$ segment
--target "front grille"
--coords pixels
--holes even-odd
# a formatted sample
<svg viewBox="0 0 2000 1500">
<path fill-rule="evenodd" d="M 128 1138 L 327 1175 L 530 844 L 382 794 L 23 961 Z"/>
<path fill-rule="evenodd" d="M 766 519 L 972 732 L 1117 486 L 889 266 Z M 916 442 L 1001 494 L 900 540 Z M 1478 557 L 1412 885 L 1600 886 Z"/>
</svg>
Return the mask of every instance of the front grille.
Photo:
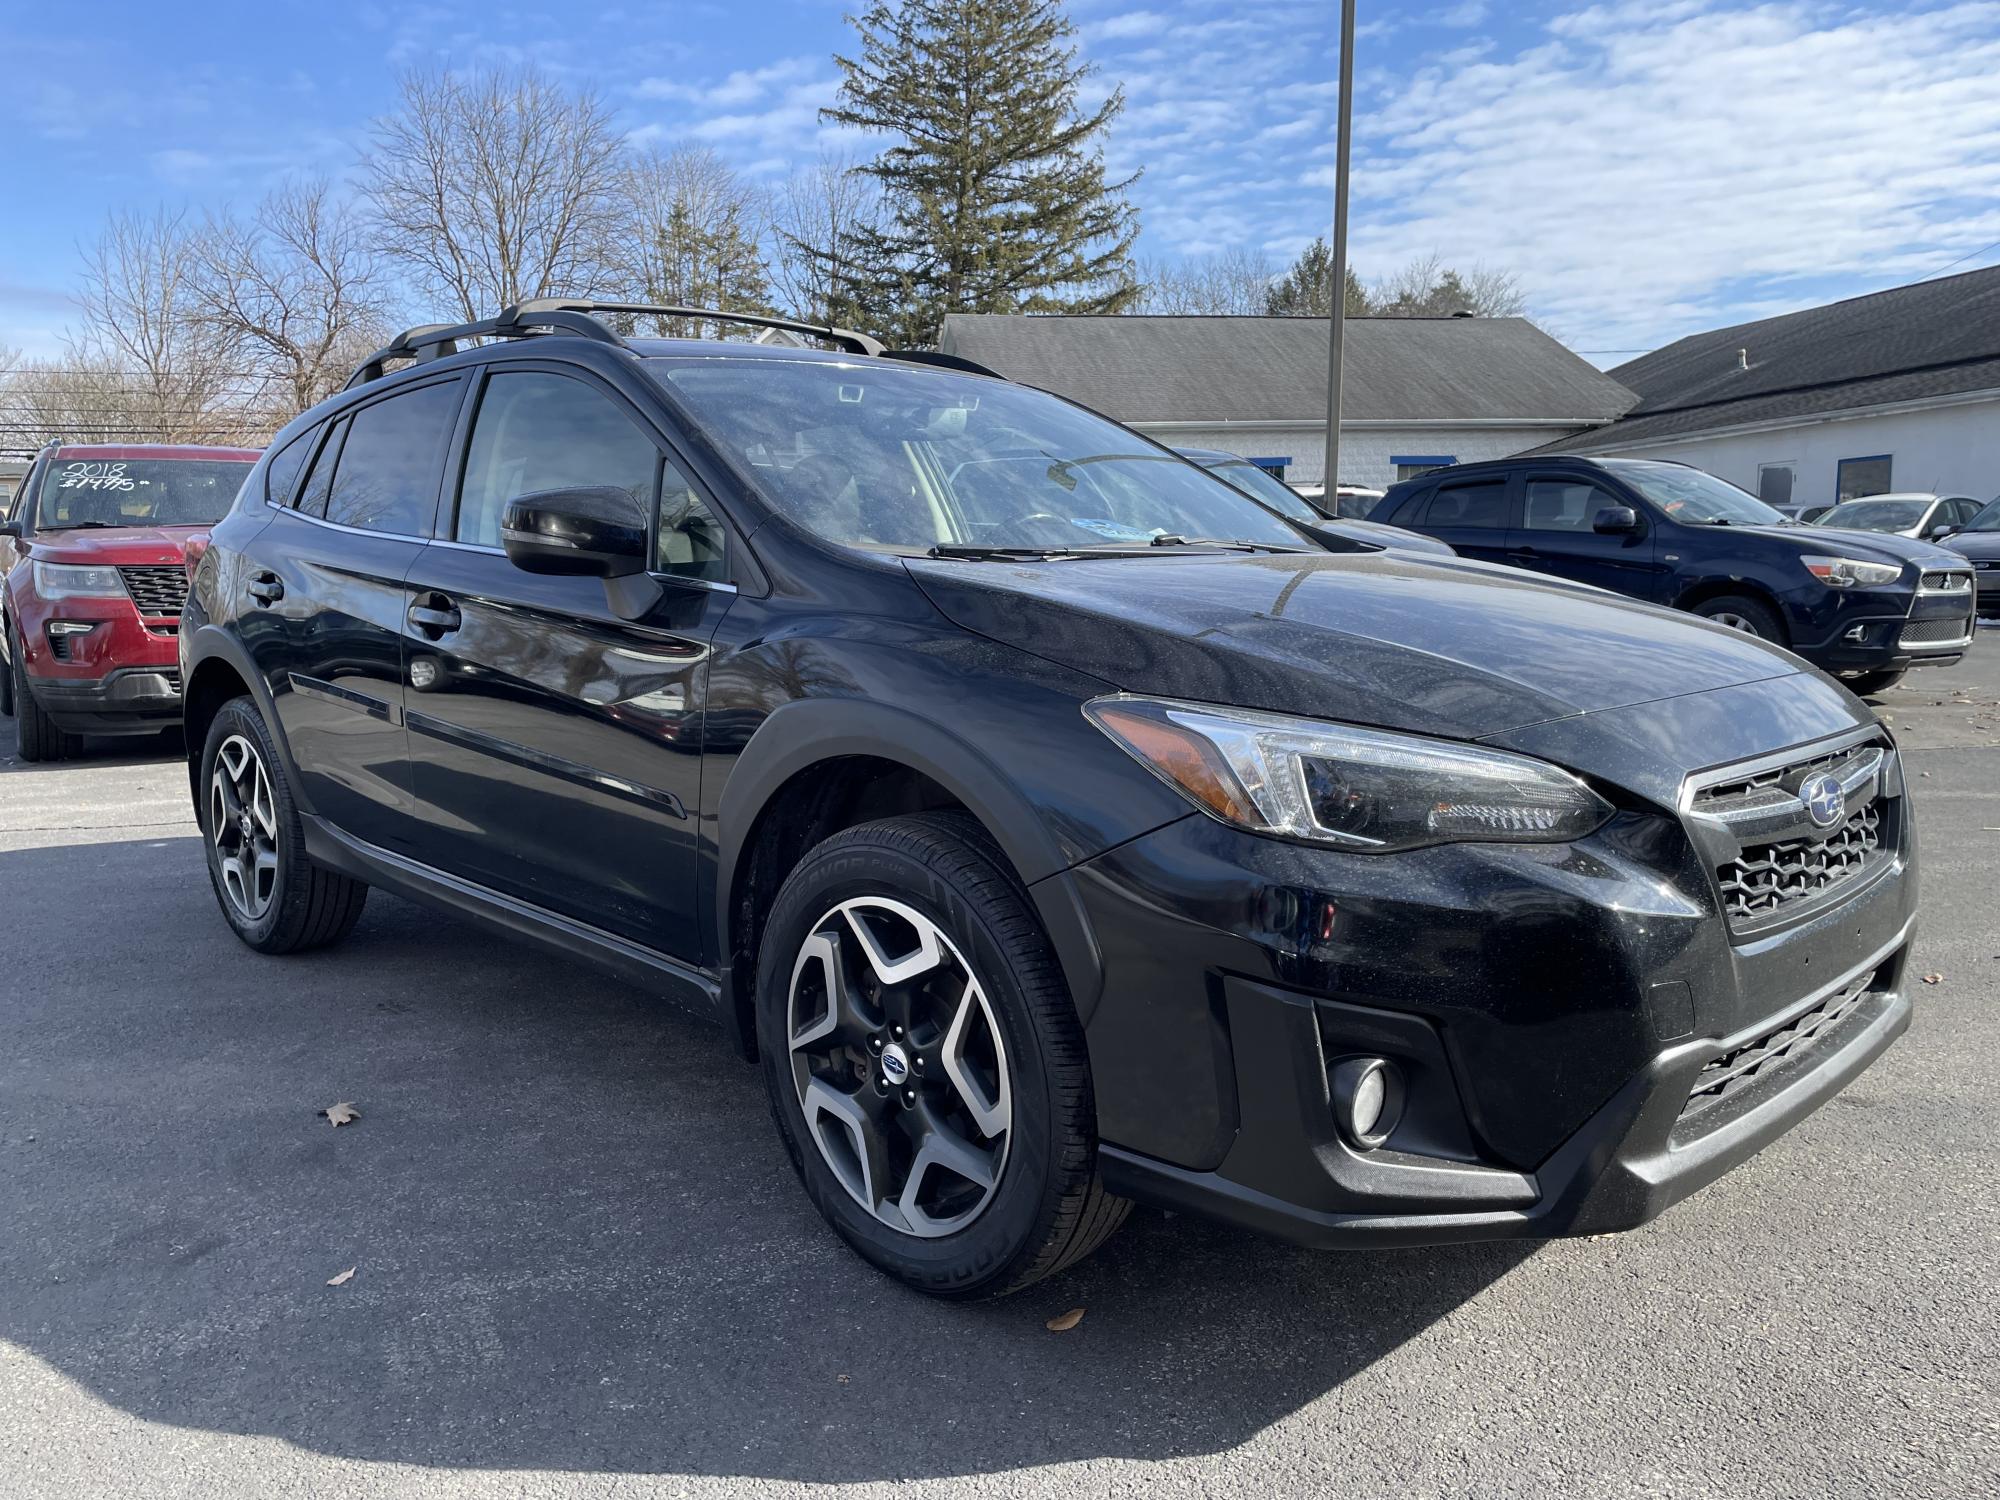
<svg viewBox="0 0 2000 1500">
<path fill-rule="evenodd" d="M 1873 973 L 1861 977 L 1810 1009 L 1704 1065 L 1678 1118 L 1684 1122 L 1762 1079 L 1768 1080 L 1787 1060 L 1794 1060 L 1859 1006 L 1872 989 Z"/>
<path fill-rule="evenodd" d="M 1910 622 L 1903 627 L 1899 637 L 1899 646 L 1908 647 L 1962 642 L 1973 633 L 1973 626 L 1969 615 Z"/>
<path fill-rule="evenodd" d="M 1819 772 L 1829 772 L 1838 776 L 1849 767 L 1870 756 L 1879 756 L 1880 749 L 1870 743 L 1832 752 L 1807 760 L 1774 767 L 1733 780 L 1716 782 L 1698 789 L 1691 806 L 1696 813 L 1718 814 L 1756 799 L 1758 795 L 1787 786 L 1795 787 L 1808 777 Z"/>
<path fill-rule="evenodd" d="M 1971 575 L 1968 571 L 1947 570 L 1926 572 L 1921 575 L 1920 589 L 1929 593 L 1962 593 L 1971 587 Z"/>
<path fill-rule="evenodd" d="M 1717 870 L 1726 911 L 1732 924 L 1753 922 L 1822 894 L 1834 885 L 1860 872 L 1870 856 L 1882 846 L 1882 811 L 1879 799 L 1853 813 L 1842 827 L 1823 839 L 1801 839 L 1745 846 L 1742 856 Z"/>
<path fill-rule="evenodd" d="M 188 580 L 182 565 L 168 565 L 121 566 L 118 571 L 141 615 L 155 617 L 179 617 L 187 594 Z"/>
</svg>

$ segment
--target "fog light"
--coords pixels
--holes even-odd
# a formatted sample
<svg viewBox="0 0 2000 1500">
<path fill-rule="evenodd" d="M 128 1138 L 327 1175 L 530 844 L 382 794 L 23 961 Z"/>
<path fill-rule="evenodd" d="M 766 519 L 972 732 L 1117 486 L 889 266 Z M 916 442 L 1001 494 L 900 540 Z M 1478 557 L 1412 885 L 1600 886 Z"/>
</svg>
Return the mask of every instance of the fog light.
<svg viewBox="0 0 2000 1500">
<path fill-rule="evenodd" d="M 62 637 L 84 634 L 95 628 L 95 622 L 52 621 L 47 624 L 47 631 L 52 639 Z"/>
<path fill-rule="evenodd" d="M 1351 1058 L 1336 1065 L 1330 1072 L 1330 1089 L 1337 1123 L 1349 1142 L 1361 1150 L 1373 1150 L 1385 1142 L 1398 1124 L 1403 1104 L 1403 1084 L 1398 1070 L 1384 1058 Z"/>
<path fill-rule="evenodd" d="M 1870 627 L 1866 625 L 1858 625 L 1845 632 L 1845 640 L 1858 643 L 1865 641 L 1869 633 Z"/>
</svg>

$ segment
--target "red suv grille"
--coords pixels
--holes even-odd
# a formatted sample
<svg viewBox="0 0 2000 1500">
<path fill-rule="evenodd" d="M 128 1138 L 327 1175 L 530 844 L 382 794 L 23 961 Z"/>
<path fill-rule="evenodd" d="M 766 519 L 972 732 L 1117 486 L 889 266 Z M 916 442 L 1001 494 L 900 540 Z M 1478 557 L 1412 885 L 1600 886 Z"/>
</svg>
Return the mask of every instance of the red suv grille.
<svg viewBox="0 0 2000 1500">
<path fill-rule="evenodd" d="M 189 583 L 181 564 L 165 565 L 121 566 L 118 570 L 125 585 L 143 617 L 179 617 L 185 600 Z"/>
</svg>

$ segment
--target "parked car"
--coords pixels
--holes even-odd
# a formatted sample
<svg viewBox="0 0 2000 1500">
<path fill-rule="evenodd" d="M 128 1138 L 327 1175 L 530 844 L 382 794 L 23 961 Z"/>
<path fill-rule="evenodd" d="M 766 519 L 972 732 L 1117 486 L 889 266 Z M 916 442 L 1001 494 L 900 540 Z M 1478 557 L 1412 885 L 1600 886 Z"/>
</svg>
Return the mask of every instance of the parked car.
<svg viewBox="0 0 2000 1500">
<path fill-rule="evenodd" d="M 1967 558 L 1975 572 L 1977 609 L 1982 616 L 2000 616 L 2000 498 L 1985 505 L 1965 526 L 1944 540 L 1943 545 Z"/>
<path fill-rule="evenodd" d="M 143 445 L 50 445 L 38 455 L 0 529 L 0 668 L 0 711 L 18 718 L 18 752 L 25 761 L 59 760 L 73 751 L 77 736 L 149 733 L 178 726 L 181 715 L 181 685 L 176 638 L 187 581 L 184 563 L 189 540 L 225 513 L 260 452 L 256 449 Z"/>
<path fill-rule="evenodd" d="M 1336 485 L 1333 498 L 1329 501 L 1324 482 L 1317 484 L 1287 485 L 1290 489 L 1324 515 L 1334 519 L 1369 520 L 1384 491 L 1343 482 Z"/>
<path fill-rule="evenodd" d="M 1834 507 L 1829 504 L 1788 504 L 1774 504 L 1770 507 L 1786 519 L 1803 524 L 1812 524 Z"/>
<path fill-rule="evenodd" d="M 1283 483 L 1245 458 L 1219 450 L 1179 449 L 1178 453 L 1211 472 L 1271 511 L 1291 521 L 1333 551 L 1371 550 L 1389 546 L 1450 556 L 1452 549 L 1435 538 L 1362 520 L 1329 518 Z"/>
<path fill-rule="evenodd" d="M 1816 518 L 1814 524 L 1834 529 L 1866 531 L 1934 541 L 1940 540 L 1966 525 L 1981 508 L 1981 501 L 1968 496 L 1911 492 L 1862 497 L 1839 503 Z"/>
<path fill-rule="evenodd" d="M 1772 644 L 1570 585 L 1409 551 L 1328 555 L 1260 506 L 1078 405 L 839 330 L 780 323 L 835 349 L 621 338 L 590 315 L 630 306 L 536 301 L 465 327 L 412 329 L 280 434 L 199 560 L 181 631 L 191 786 L 222 919 L 254 950 L 280 954 L 332 943 L 352 929 L 371 885 L 419 898 L 688 1001 L 760 1061 L 779 1131 L 811 1202 L 863 1257 L 922 1291 L 958 1298 L 1011 1291 L 1086 1255 L 1143 1198 L 1318 1244 L 1379 1245 L 1603 1232 L 1642 1223 L 1779 1136 L 1865 1068 L 1905 1027 L 1917 856 L 1897 749 L 1862 703 Z"/>
<path fill-rule="evenodd" d="M 1914 666 L 1950 664 L 1960 658 L 1973 637 L 1971 572 L 1963 558 L 1934 545 L 1889 534 L 1832 531 L 1793 524 L 1753 496 L 1703 471 L 1668 461 L 1523 456 L 1425 475 L 1391 488 L 1376 518 L 1449 541 L 1463 556 L 1511 564 L 1687 611 L 1788 648 L 1865 694 L 1886 690 Z"/>
</svg>

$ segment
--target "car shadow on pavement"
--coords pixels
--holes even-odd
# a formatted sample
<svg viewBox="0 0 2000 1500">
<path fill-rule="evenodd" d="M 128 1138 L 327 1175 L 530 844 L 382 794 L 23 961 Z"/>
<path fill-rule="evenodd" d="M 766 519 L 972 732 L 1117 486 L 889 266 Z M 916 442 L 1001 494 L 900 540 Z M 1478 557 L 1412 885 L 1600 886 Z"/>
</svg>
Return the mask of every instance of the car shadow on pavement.
<svg viewBox="0 0 2000 1500">
<path fill-rule="evenodd" d="M 1143 1209 L 1093 1260 L 1002 1303 L 950 1307 L 902 1290 L 855 1259 L 811 1211 L 774 1136 L 757 1072 L 732 1058 L 712 1028 L 592 973 L 379 896 L 346 946 L 320 955 L 267 960 L 237 945 L 214 911 L 195 838 L 0 851 L 0 927 L 10 943 L 0 1094 L 0 1335 L 121 1411 L 186 1428 L 273 1436 L 328 1455 L 436 1466 L 854 1481 L 987 1474 L 1058 1461 L 1192 1455 L 1230 1448 L 1336 1388 L 1489 1287 L 1533 1252 L 1525 1243 L 1407 1252 L 1313 1253 Z M 316 1111 L 353 1100 L 361 1119 L 337 1130 Z M 1073 1331 L 1050 1333 L 1046 1319 L 1085 1307 Z"/>
</svg>

